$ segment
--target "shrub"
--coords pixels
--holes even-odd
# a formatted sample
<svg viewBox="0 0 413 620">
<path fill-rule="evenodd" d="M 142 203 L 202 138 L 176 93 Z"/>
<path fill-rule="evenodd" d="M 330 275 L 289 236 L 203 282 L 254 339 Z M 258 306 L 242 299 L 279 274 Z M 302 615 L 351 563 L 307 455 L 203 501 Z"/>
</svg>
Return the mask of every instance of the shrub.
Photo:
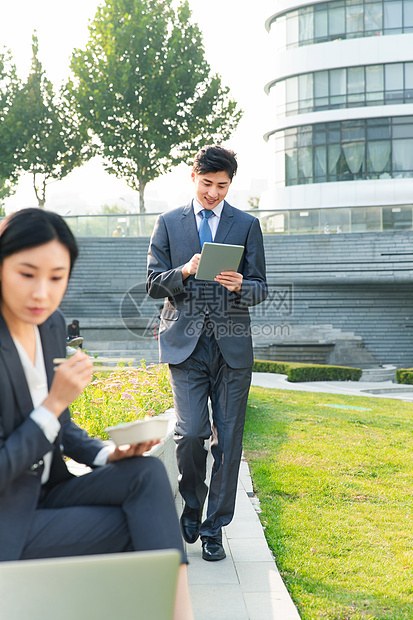
<svg viewBox="0 0 413 620">
<path fill-rule="evenodd" d="M 253 372 L 265 372 L 285 374 L 290 382 L 328 381 L 358 381 L 362 373 L 362 369 L 347 367 L 322 365 L 314 364 L 307 364 L 260 360 L 254 360 Z"/>
<path fill-rule="evenodd" d="M 72 404 L 71 409 L 73 418 L 78 425 L 83 428 L 92 436 L 108 439 L 105 427 L 160 414 L 173 405 L 172 392 L 169 381 L 168 366 L 164 364 L 146 366 L 144 360 L 139 368 L 117 366 L 122 370 L 115 370 L 111 372 L 96 372 L 95 378 Z"/>
<path fill-rule="evenodd" d="M 409 368 L 411 369 L 400 369 L 396 370 L 396 382 L 402 384 L 413 384 L 413 368 Z"/>
<path fill-rule="evenodd" d="M 283 362 L 272 361 L 260 360 L 254 360 L 253 371 L 256 372 L 264 372 L 273 373 L 284 374 L 288 375 L 289 367 L 290 369 L 291 364 Z"/>
</svg>

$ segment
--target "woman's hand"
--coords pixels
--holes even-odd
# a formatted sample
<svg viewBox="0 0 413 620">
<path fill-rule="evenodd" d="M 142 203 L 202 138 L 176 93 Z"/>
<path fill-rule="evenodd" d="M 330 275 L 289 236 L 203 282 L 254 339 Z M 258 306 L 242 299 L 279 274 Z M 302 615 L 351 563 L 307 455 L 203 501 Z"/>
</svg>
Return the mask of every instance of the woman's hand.
<svg viewBox="0 0 413 620">
<path fill-rule="evenodd" d="M 144 452 L 148 452 L 153 446 L 162 442 L 159 440 L 154 440 L 150 441 L 144 442 L 138 444 L 128 445 L 116 447 L 114 451 L 108 455 L 107 463 L 112 463 L 124 459 L 143 455 Z"/>
<path fill-rule="evenodd" d="M 89 384 L 92 378 L 93 374 L 92 368 L 93 364 L 89 357 L 84 353 L 77 351 L 76 353 L 58 366 L 48 395 L 42 404 L 58 417 L 82 392 L 85 387 Z"/>
</svg>

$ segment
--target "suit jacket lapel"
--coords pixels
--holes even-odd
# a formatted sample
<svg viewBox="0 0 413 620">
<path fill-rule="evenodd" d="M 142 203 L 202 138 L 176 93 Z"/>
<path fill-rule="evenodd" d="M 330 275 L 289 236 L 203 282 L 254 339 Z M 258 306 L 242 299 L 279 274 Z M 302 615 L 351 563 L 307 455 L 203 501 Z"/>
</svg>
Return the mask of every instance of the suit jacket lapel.
<svg viewBox="0 0 413 620">
<path fill-rule="evenodd" d="M 200 243 L 197 226 L 196 224 L 194 211 L 192 207 L 192 202 L 186 206 L 182 209 L 182 213 L 181 222 L 184 229 L 186 233 L 190 246 L 192 250 L 193 254 L 201 252 L 201 248 Z"/>
<path fill-rule="evenodd" d="M 188 241 L 191 247 L 193 254 L 202 252 L 199 239 L 198 230 L 195 219 L 195 217 L 192 202 L 182 209 L 181 223 L 186 233 Z M 222 210 L 220 219 L 214 242 L 219 243 L 224 243 L 227 236 L 234 222 L 234 217 L 233 208 L 224 200 L 224 205 Z"/>
<path fill-rule="evenodd" d="M 5 368 L 14 393 L 19 412 L 16 412 L 17 417 L 20 413 L 20 419 L 16 421 L 16 426 L 22 422 L 26 418 L 27 418 L 33 409 L 33 405 L 23 368 L 16 348 L 7 326 L 2 316 L 0 314 L 0 354 L 3 358 Z"/>
<path fill-rule="evenodd" d="M 66 356 L 66 344 L 64 338 L 64 333 L 61 335 L 56 319 L 56 314 L 53 314 L 46 322 L 39 326 L 39 330 L 42 343 L 43 354 L 49 389 L 53 380 L 54 374 L 54 365 L 53 360 L 56 356 L 62 358 Z M 61 454 L 60 445 L 60 431 L 54 443 L 54 455 L 49 478 L 45 485 L 47 488 L 51 488 L 57 483 L 63 480 L 69 479 L 73 476 L 68 471 Z"/>
<path fill-rule="evenodd" d="M 220 219 L 217 231 L 215 237 L 214 242 L 219 243 L 225 243 L 225 240 L 234 222 L 234 217 L 233 208 L 224 200 L 224 205 L 222 210 Z"/>
<path fill-rule="evenodd" d="M 42 343 L 43 354 L 49 390 L 54 376 L 54 368 L 53 359 L 59 355 L 61 357 L 65 357 L 65 352 L 60 354 L 56 350 L 56 342 L 55 323 L 52 317 L 43 324 L 39 326 L 39 330 Z"/>
</svg>

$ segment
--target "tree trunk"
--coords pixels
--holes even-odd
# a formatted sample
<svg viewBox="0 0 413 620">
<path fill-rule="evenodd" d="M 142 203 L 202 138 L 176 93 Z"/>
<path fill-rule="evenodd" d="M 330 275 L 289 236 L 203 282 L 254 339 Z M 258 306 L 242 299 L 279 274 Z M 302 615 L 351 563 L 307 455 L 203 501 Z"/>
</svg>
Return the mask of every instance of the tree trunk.
<svg viewBox="0 0 413 620">
<path fill-rule="evenodd" d="M 36 173 L 33 173 L 33 185 L 35 193 L 36 198 L 38 202 L 38 207 L 40 208 L 44 208 L 46 200 L 46 178 L 43 179 L 42 187 L 41 192 L 39 190 L 36 185 Z"/>
<path fill-rule="evenodd" d="M 144 200 L 144 195 L 146 184 L 141 181 L 139 181 L 139 213 L 145 213 L 146 211 Z"/>
</svg>

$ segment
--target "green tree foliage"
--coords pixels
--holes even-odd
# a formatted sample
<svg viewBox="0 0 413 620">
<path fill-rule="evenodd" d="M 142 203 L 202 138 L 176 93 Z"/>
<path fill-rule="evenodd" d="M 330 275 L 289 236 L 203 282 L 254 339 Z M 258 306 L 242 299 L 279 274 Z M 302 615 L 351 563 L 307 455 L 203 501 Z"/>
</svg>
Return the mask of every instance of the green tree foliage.
<svg viewBox="0 0 413 620">
<path fill-rule="evenodd" d="M 50 182 L 62 179 L 76 167 L 81 165 L 91 157 L 93 153 L 86 125 L 71 108 L 69 103 L 63 96 L 57 97 L 54 92 L 52 83 L 47 79 L 41 63 L 38 58 L 38 41 L 36 35 L 33 35 L 32 49 L 33 53 L 31 69 L 27 81 L 22 86 L 17 94 L 10 113 L 12 123 L 22 145 L 19 152 L 19 167 L 32 175 L 35 194 L 40 207 L 44 206 L 46 199 L 46 187 Z"/>
<path fill-rule="evenodd" d="M 16 71 L 10 52 L 4 51 L 0 56 L 0 215 L 4 214 L 1 210 L 1 206 L 4 200 L 13 193 L 15 185 L 18 179 L 18 159 L 17 155 L 18 147 L 18 137 L 10 120 L 10 111 L 13 105 L 14 100 L 19 87 L 19 82 Z"/>
<path fill-rule="evenodd" d="M 75 78 L 67 85 L 79 110 L 101 142 L 103 154 L 108 172 L 126 180 L 129 186 L 139 192 L 140 212 L 144 211 L 144 192 L 146 184 L 182 162 L 188 163 L 198 149 L 207 142 L 222 142 L 229 138 L 239 122 L 241 111 L 230 97 L 228 88 L 222 86 L 219 76 L 211 74 L 210 68 L 205 59 L 201 34 L 198 27 L 190 21 L 191 13 L 186 0 L 174 9 L 172 0 L 107 0 L 106 4 L 99 8 L 89 28 L 90 38 L 85 50 L 75 49 L 70 66 Z"/>
<path fill-rule="evenodd" d="M 249 198 L 248 203 L 251 209 L 257 209 L 259 208 L 260 198 L 255 196 Z"/>
<path fill-rule="evenodd" d="M 14 193 L 17 180 L 0 178 L 0 217 L 3 217 L 5 215 L 4 204 L 4 200 L 8 197 Z"/>
<path fill-rule="evenodd" d="M 112 215 L 128 213 L 130 212 L 124 207 L 119 205 L 113 205 L 111 206 L 107 204 L 104 204 L 101 208 L 101 213 L 105 215 Z"/>
</svg>

